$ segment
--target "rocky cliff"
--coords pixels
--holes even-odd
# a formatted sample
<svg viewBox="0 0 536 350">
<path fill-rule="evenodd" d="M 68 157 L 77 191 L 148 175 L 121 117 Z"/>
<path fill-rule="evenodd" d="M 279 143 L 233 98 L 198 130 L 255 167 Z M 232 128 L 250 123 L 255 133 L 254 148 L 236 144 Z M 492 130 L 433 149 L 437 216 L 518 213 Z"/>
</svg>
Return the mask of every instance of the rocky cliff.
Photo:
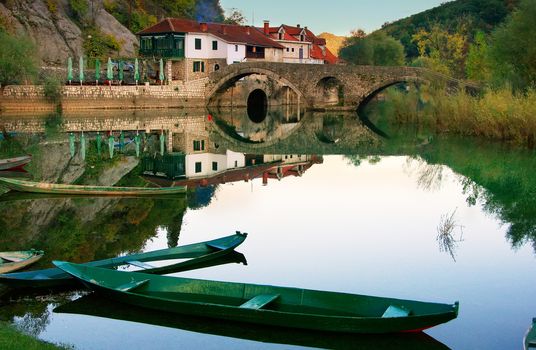
<svg viewBox="0 0 536 350">
<path fill-rule="evenodd" d="M 68 56 L 77 57 L 83 54 L 83 44 L 84 34 L 82 26 L 75 20 L 67 0 L 0 0 L 0 22 L 10 33 L 26 35 L 32 39 L 36 45 L 42 64 L 46 66 L 53 65 L 64 65 Z M 126 28 L 104 9 L 102 0 L 93 0 L 89 2 L 90 7 L 89 19 L 102 33 L 112 35 L 120 44 L 121 48 L 118 54 L 122 56 L 131 57 L 137 53 L 137 37 Z"/>
</svg>

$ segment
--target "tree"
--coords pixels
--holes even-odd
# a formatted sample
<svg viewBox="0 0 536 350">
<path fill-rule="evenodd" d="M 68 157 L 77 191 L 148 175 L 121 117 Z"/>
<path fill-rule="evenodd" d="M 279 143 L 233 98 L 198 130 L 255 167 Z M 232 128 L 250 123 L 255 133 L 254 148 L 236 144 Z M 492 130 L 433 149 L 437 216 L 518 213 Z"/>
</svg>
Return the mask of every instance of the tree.
<svg viewBox="0 0 536 350">
<path fill-rule="evenodd" d="M 418 48 L 420 58 L 417 62 L 425 62 L 427 67 L 446 74 L 450 74 L 459 77 L 463 77 L 465 72 L 464 68 L 465 58 L 465 49 L 467 45 L 465 31 L 462 27 L 455 32 L 451 33 L 436 24 L 428 31 L 424 29 L 420 29 L 417 33 L 413 35 L 413 40 L 416 44 Z"/>
<path fill-rule="evenodd" d="M 359 65 L 399 66 L 404 65 L 405 59 L 403 45 L 398 41 L 382 32 L 376 32 L 365 37 L 360 37 L 356 36 L 349 38 L 340 52 L 340 57 L 349 62 Z"/>
<path fill-rule="evenodd" d="M 0 85 L 11 84 L 17 84 L 26 81 L 32 81 L 36 78 L 38 71 L 38 60 L 36 54 L 35 55 L 36 50 L 35 46 L 28 38 L 11 36 L 4 32 L 0 31 Z"/>
<path fill-rule="evenodd" d="M 245 17 L 241 11 L 235 8 L 232 8 L 229 15 L 225 18 L 224 23 L 229 24 L 240 25 L 244 25 L 247 21 Z"/>
<path fill-rule="evenodd" d="M 489 52 L 489 47 L 486 39 L 486 35 L 480 31 L 475 35 L 474 43 L 470 45 L 469 50 L 466 61 L 466 73 L 468 78 L 473 80 L 477 80 L 484 81 L 488 80 L 490 76 Z"/>
<path fill-rule="evenodd" d="M 536 35 L 534 35 L 534 29 L 536 26 L 536 1 L 532 0 L 522 0 L 517 10 L 513 12 L 506 22 L 492 33 L 492 43 L 490 49 L 490 56 L 492 63 L 492 73 L 497 80 L 510 82 L 516 88 L 525 88 L 536 83 Z"/>
</svg>

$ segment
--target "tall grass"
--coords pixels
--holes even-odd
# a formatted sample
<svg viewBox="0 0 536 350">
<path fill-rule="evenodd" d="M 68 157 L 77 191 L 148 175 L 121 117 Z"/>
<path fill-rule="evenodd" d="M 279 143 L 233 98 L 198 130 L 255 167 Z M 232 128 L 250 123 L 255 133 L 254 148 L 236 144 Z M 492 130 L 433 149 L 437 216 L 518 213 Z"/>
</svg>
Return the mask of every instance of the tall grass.
<svg viewBox="0 0 536 350">
<path fill-rule="evenodd" d="M 423 86 L 419 92 L 415 89 L 405 92 L 394 89 L 387 93 L 387 102 L 397 123 L 423 123 L 433 128 L 439 133 L 450 133 L 468 136 L 475 136 L 517 144 L 531 148 L 535 148 L 536 122 L 536 89 L 530 89 L 523 93 L 515 93 L 508 87 L 483 92 L 481 96 L 475 97 L 461 91 L 454 93 L 448 93 L 446 89 Z"/>
</svg>

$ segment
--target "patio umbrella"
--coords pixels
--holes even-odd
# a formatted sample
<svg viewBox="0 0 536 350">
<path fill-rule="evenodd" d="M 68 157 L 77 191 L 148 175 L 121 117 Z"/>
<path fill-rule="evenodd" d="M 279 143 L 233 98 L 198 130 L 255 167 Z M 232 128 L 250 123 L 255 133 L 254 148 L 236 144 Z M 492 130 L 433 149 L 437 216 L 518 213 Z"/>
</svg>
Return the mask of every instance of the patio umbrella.
<svg viewBox="0 0 536 350">
<path fill-rule="evenodd" d="M 70 85 L 73 78 L 73 72 L 72 59 L 73 58 L 69 57 L 67 63 L 67 79 Z"/>
<path fill-rule="evenodd" d="M 71 158 L 74 157 L 75 151 L 75 137 L 74 133 L 71 132 L 69 135 L 69 147 Z"/>
<path fill-rule="evenodd" d="M 121 130 L 120 135 L 120 140 L 119 144 L 120 152 L 123 152 L 124 149 L 125 141 L 124 133 Z"/>
<path fill-rule="evenodd" d="M 110 158 L 111 159 L 113 158 L 114 150 L 114 138 L 112 133 L 110 131 L 110 135 L 108 139 L 109 152 Z"/>
<path fill-rule="evenodd" d="M 107 81 L 108 79 L 110 86 L 114 77 L 113 70 L 113 65 L 111 59 L 112 58 L 108 58 L 107 67 Z"/>
<path fill-rule="evenodd" d="M 121 60 L 118 65 L 118 80 L 120 81 L 120 85 L 124 79 L 124 71 L 123 73 L 124 66 L 124 62 Z"/>
<path fill-rule="evenodd" d="M 134 78 L 136 82 L 136 86 L 137 85 L 139 80 L 140 80 L 139 65 L 138 59 L 136 57 L 135 61 L 134 72 Z"/>
<path fill-rule="evenodd" d="M 160 152 L 163 157 L 165 150 L 165 136 L 163 130 L 160 136 Z"/>
<path fill-rule="evenodd" d="M 97 59 L 95 62 L 95 74 L 96 84 L 97 86 L 100 78 L 100 71 L 101 65 L 100 60 Z"/>
<path fill-rule="evenodd" d="M 79 59 L 79 75 L 80 85 L 82 85 L 84 80 L 84 60 L 82 56 Z"/>
<path fill-rule="evenodd" d="M 84 133 L 82 132 L 80 140 L 81 154 L 82 160 L 85 160 L 86 156 L 86 141 Z"/>
<path fill-rule="evenodd" d="M 137 133 L 135 137 L 136 153 L 136 157 L 139 157 L 140 155 L 140 150 L 141 138 L 139 134 Z"/>
<path fill-rule="evenodd" d="M 97 152 L 100 158 L 101 152 L 101 136 L 100 132 L 97 132 L 96 140 L 97 148 Z"/>
<path fill-rule="evenodd" d="M 159 72 L 159 78 L 161 82 L 162 85 L 165 78 L 164 72 L 164 68 L 163 59 L 160 59 Z"/>
</svg>

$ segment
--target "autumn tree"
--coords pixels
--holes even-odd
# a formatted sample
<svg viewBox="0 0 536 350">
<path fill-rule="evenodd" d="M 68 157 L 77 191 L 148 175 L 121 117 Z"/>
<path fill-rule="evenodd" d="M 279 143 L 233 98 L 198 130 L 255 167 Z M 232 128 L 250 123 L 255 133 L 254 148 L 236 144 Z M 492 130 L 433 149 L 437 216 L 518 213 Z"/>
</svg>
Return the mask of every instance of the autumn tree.
<svg viewBox="0 0 536 350">
<path fill-rule="evenodd" d="M 490 74 L 491 69 L 489 61 L 489 46 L 486 37 L 484 33 L 480 31 L 475 35 L 474 42 L 470 45 L 469 50 L 466 61 L 466 70 L 467 78 L 474 80 L 486 81 L 490 78 Z"/>
<path fill-rule="evenodd" d="M 422 28 L 412 37 L 418 48 L 419 56 L 413 65 L 426 67 L 444 74 L 460 77 L 464 77 L 465 51 L 467 41 L 465 32 L 462 28 L 452 33 L 442 28 L 436 24 L 428 31 Z"/>
</svg>

